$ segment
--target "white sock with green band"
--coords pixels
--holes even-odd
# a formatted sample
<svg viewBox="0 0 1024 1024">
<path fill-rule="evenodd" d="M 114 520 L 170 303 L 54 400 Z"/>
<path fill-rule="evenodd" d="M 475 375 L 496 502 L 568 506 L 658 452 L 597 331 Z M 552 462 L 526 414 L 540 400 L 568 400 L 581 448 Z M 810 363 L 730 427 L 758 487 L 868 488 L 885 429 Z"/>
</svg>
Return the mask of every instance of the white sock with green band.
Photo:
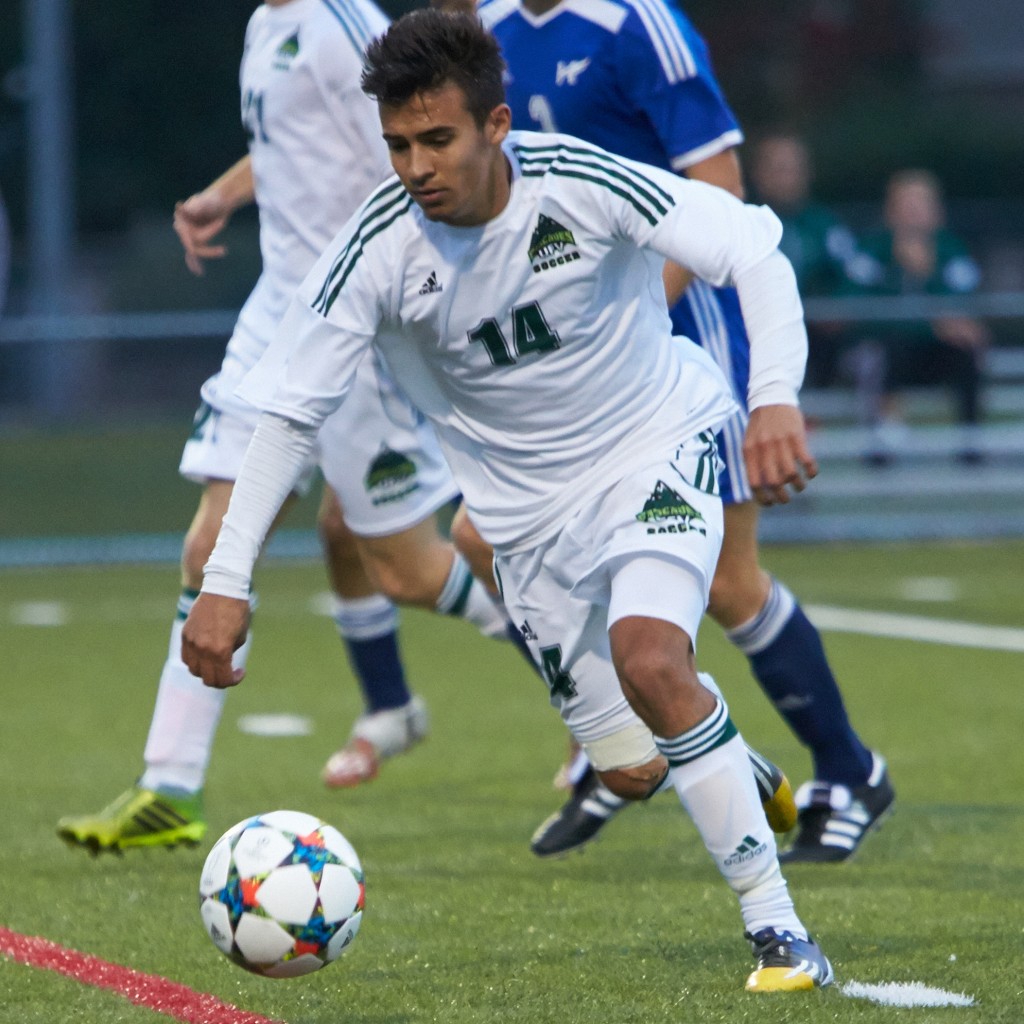
<svg viewBox="0 0 1024 1024">
<path fill-rule="evenodd" d="M 738 897 L 746 931 L 754 933 L 765 927 L 784 928 L 805 939 L 806 931 L 798 918 L 778 863 L 774 836 L 765 818 L 745 744 L 730 719 L 726 705 L 719 697 L 711 714 L 687 732 L 673 738 L 655 738 L 656 745 L 670 763 L 669 776 L 679 798 L 698 829 L 718 869 Z"/>
<path fill-rule="evenodd" d="M 448 577 L 435 605 L 437 611 L 450 616 L 462 618 L 472 623 L 485 635 L 493 638 L 506 639 L 507 619 L 504 612 L 496 605 L 481 582 L 473 576 L 467 563 L 460 553 L 455 552 Z"/>
</svg>

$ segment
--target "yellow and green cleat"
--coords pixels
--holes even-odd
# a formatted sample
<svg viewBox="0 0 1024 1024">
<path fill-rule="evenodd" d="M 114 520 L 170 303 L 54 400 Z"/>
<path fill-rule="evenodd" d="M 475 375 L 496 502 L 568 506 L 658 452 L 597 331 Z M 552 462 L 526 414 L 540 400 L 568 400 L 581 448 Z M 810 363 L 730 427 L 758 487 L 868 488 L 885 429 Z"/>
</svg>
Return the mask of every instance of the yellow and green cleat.
<svg viewBox="0 0 1024 1024">
<path fill-rule="evenodd" d="M 207 828 L 203 815 L 202 793 L 175 796 L 133 786 L 97 814 L 62 818 L 58 823 L 57 834 L 70 845 L 84 847 L 95 855 L 104 852 L 120 852 L 128 848 L 161 846 L 171 848 L 180 844 L 194 846 L 202 840 Z"/>
</svg>

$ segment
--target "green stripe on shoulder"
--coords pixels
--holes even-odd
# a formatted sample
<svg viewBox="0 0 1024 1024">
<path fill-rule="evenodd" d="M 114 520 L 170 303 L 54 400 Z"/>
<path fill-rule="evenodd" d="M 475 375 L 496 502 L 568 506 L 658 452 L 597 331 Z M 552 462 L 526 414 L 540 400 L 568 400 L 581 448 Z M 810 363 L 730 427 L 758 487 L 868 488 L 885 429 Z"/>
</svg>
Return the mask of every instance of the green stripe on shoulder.
<svg viewBox="0 0 1024 1024">
<path fill-rule="evenodd" d="M 411 210 L 414 205 L 413 198 L 406 193 L 405 200 L 395 212 L 368 231 L 352 240 L 358 240 L 358 246 L 351 250 L 351 254 L 347 261 L 341 269 L 341 273 L 333 287 L 325 298 L 319 311 L 326 316 L 330 310 L 349 276 L 362 255 L 366 244 L 377 235 L 384 231 Z"/>
<path fill-rule="evenodd" d="M 530 161 L 547 159 L 554 160 L 564 156 L 566 160 L 574 158 L 584 162 L 591 162 L 613 168 L 616 176 L 627 176 L 638 189 L 649 191 L 660 198 L 666 206 L 673 206 L 675 201 L 672 195 L 650 177 L 632 167 L 628 167 L 614 155 L 602 150 L 562 144 L 545 146 L 516 146 L 515 151 L 520 158 Z"/>
<path fill-rule="evenodd" d="M 551 166 L 543 169 L 529 170 L 524 168 L 522 172 L 524 177 L 542 177 L 547 174 L 577 179 L 598 185 L 617 195 L 633 206 L 639 214 L 653 226 L 657 225 L 660 218 L 639 202 L 635 194 L 613 184 L 605 178 L 575 170 Z"/>
<path fill-rule="evenodd" d="M 672 196 L 645 176 L 636 173 L 612 158 L 602 159 L 602 154 L 586 150 L 573 150 L 583 156 L 570 155 L 569 147 L 547 147 L 547 152 L 540 149 L 517 152 L 524 177 L 539 177 L 549 174 L 585 180 L 603 186 L 628 201 L 650 224 L 655 225 L 676 202 Z"/>
<path fill-rule="evenodd" d="M 333 262 L 321 288 L 312 303 L 312 307 L 323 313 L 323 305 L 330 290 L 353 248 L 359 244 L 375 220 L 385 215 L 408 195 L 400 182 L 395 181 L 379 188 L 365 204 L 363 214 L 355 230 Z"/>
</svg>

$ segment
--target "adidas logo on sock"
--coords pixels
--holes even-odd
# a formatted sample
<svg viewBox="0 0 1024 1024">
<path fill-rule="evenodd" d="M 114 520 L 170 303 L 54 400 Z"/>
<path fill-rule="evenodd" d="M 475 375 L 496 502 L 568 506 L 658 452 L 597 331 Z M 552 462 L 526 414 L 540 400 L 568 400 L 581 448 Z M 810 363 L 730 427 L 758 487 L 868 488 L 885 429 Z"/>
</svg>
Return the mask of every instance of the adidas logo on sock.
<svg viewBox="0 0 1024 1024">
<path fill-rule="evenodd" d="M 443 292 L 443 285 L 438 283 L 436 271 L 432 271 L 426 281 L 419 290 L 419 295 L 425 295 Z"/>
<path fill-rule="evenodd" d="M 752 859 L 767 850 L 768 844 L 764 842 L 760 843 L 753 837 L 747 834 L 735 850 L 724 862 L 729 867 Z"/>
</svg>

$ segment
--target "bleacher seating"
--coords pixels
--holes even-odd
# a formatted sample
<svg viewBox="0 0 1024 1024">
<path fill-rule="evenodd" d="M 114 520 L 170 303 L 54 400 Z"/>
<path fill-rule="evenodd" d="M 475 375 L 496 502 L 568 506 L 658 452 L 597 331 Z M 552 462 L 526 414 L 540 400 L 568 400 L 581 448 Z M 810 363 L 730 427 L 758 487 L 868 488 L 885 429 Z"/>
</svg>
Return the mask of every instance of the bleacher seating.
<svg viewBox="0 0 1024 1024">
<path fill-rule="evenodd" d="M 964 429 L 951 422 L 951 398 L 942 387 L 902 390 L 907 426 L 898 457 L 883 467 L 867 464 L 863 457 L 869 446 L 868 431 L 856 424 L 855 397 L 851 388 L 834 387 L 806 389 L 800 398 L 809 423 L 812 448 L 820 464 L 820 475 L 783 513 L 766 512 L 761 533 L 766 541 L 821 539 L 909 539 L 946 536 L 968 538 L 984 536 L 1024 534 L 1024 347 L 992 349 L 986 361 L 985 421 L 970 434 L 970 445 L 982 455 L 979 463 L 967 465 L 956 458 L 964 443 Z"/>
</svg>

